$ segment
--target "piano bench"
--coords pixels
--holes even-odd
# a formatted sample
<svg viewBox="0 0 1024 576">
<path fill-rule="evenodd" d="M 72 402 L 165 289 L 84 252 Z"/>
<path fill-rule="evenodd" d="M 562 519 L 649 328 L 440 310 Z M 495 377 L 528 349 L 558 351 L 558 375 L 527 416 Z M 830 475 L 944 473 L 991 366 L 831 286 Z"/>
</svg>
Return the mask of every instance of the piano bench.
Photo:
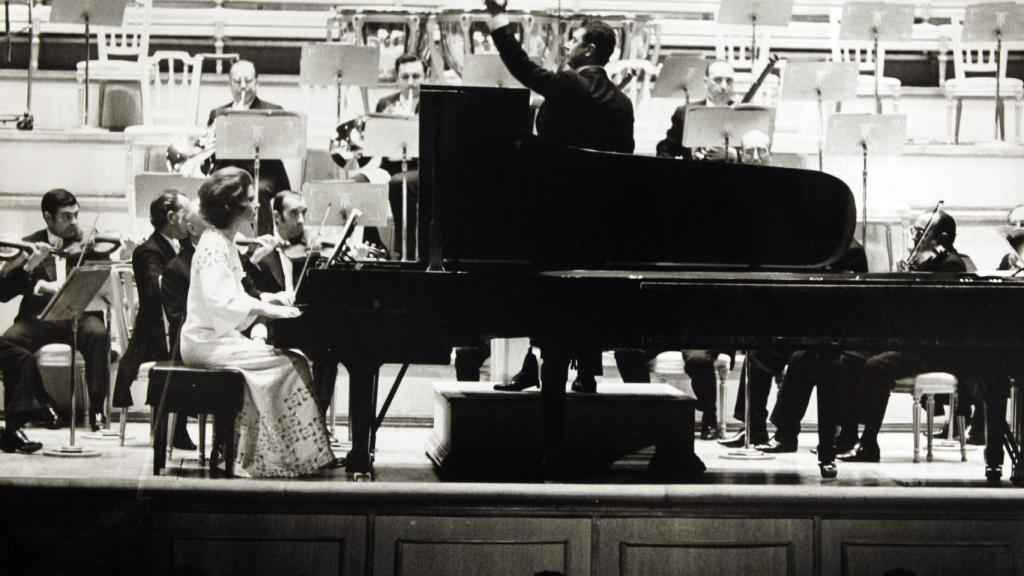
<svg viewBox="0 0 1024 576">
<path fill-rule="evenodd" d="M 951 374 L 940 372 L 929 372 L 897 380 L 892 392 L 910 393 L 913 397 L 914 404 L 913 411 L 913 426 L 914 448 L 913 459 L 915 463 L 919 462 L 920 444 L 920 411 L 922 398 L 924 398 L 927 412 L 926 430 L 927 446 L 927 452 L 926 457 L 929 462 L 933 459 L 933 447 L 934 395 L 939 394 L 950 394 L 949 414 L 951 435 L 954 429 L 952 420 L 955 416 L 961 432 L 960 441 L 961 461 L 967 462 L 967 456 L 965 432 L 966 417 L 955 415 L 955 407 L 957 383 L 957 378 Z"/>
<path fill-rule="evenodd" d="M 165 362 L 155 363 L 149 373 L 149 381 L 161 398 L 161 403 L 156 407 L 155 414 L 153 473 L 157 476 L 166 465 L 168 433 L 168 416 L 172 414 L 182 415 L 195 414 L 202 416 L 213 413 L 215 430 L 222 430 L 221 436 L 224 444 L 223 454 L 226 476 L 234 476 L 235 438 L 233 426 L 235 418 L 242 408 L 245 388 L 244 374 L 239 370 L 228 368 L 199 368 L 189 367 L 177 362 Z M 199 451 L 203 455 L 205 440 L 204 419 L 201 419 Z M 211 457 L 210 463 L 211 469 L 215 463 Z"/>
</svg>

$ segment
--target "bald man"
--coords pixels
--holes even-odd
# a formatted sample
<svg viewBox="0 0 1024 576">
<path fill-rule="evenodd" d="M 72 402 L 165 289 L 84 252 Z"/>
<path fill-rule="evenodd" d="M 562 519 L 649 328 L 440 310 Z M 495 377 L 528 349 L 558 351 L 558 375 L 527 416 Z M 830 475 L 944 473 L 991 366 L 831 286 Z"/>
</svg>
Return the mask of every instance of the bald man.
<svg viewBox="0 0 1024 576">
<path fill-rule="evenodd" d="M 692 106 L 731 107 L 735 104 L 734 78 L 735 72 L 731 65 L 724 61 L 712 61 L 706 69 L 704 80 L 707 91 L 707 98 L 690 104 Z M 682 139 L 685 122 L 686 105 L 680 105 L 674 112 L 671 119 L 671 125 L 664 138 L 656 145 L 657 157 L 681 157 L 685 159 L 695 159 L 694 151 L 682 146 Z"/>
<path fill-rule="evenodd" d="M 207 126 L 212 126 L 218 116 L 228 111 L 247 110 L 281 110 L 281 106 L 261 99 L 257 95 L 259 83 L 255 65 L 249 60 L 239 60 L 233 64 L 229 72 L 229 83 L 233 101 L 210 111 Z M 257 235 L 271 234 L 273 225 L 271 213 L 271 200 L 279 191 L 292 189 L 283 163 L 279 160 L 262 160 L 260 169 L 258 226 Z M 231 165 L 245 170 L 255 177 L 254 162 L 245 160 L 227 160 L 223 161 L 214 159 L 213 171 Z"/>
</svg>

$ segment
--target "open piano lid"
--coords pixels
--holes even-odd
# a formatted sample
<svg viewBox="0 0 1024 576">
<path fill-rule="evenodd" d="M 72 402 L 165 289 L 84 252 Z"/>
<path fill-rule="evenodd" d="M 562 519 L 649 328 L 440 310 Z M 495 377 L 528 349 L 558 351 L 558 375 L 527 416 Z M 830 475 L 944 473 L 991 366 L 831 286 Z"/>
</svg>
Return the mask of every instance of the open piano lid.
<svg viewBox="0 0 1024 576">
<path fill-rule="evenodd" d="M 432 208 L 420 210 L 420 253 L 427 259 L 427 231 L 432 229 L 431 264 L 453 271 L 491 265 L 520 266 L 530 269 L 760 269 L 811 270 L 828 268 L 848 249 L 854 230 L 856 211 L 851 190 L 837 178 L 818 172 L 773 167 L 680 160 L 582 150 L 532 135 L 528 90 L 441 86 L 423 86 L 421 99 L 420 206 Z"/>
</svg>

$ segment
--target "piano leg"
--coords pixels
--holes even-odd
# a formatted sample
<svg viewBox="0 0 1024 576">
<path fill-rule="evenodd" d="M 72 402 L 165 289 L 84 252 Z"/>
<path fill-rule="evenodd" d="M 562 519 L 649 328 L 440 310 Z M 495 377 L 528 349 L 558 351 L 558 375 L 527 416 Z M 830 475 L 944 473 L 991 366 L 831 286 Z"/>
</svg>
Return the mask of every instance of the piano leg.
<svg viewBox="0 0 1024 576">
<path fill-rule="evenodd" d="M 546 466 L 557 465 L 560 455 L 564 420 L 566 383 L 568 378 L 568 367 L 570 360 L 570 353 L 548 344 L 541 344 L 542 355 L 541 378 L 543 433 L 545 450 L 544 461 Z"/>
<path fill-rule="evenodd" d="M 371 437 L 375 408 L 373 404 L 374 386 L 381 363 L 373 360 L 371 354 L 360 357 L 358 353 L 351 358 L 343 361 L 349 375 L 349 424 L 351 431 L 352 447 L 346 456 L 345 463 L 346 472 L 356 478 L 365 477 L 372 479 L 373 465 L 370 452 Z"/>
</svg>

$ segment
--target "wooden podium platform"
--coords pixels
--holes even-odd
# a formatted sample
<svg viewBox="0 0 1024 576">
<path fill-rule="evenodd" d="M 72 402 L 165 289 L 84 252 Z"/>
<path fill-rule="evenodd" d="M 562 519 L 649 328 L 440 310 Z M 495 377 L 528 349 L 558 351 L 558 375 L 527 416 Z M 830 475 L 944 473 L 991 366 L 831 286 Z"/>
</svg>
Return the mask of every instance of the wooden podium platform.
<svg viewBox="0 0 1024 576">
<path fill-rule="evenodd" d="M 579 478 L 606 470 L 616 462 L 653 446 L 655 451 L 650 463 L 649 471 L 683 480 L 698 477 L 705 468 L 694 453 L 693 431 L 695 399 L 668 384 L 649 384 L 599 383 L 597 394 L 566 393 L 564 435 L 557 446 L 547 446 L 542 435 L 542 402 L 539 390 L 514 393 L 493 391 L 493 383 L 441 381 L 434 384 L 434 428 L 427 444 L 427 454 L 444 475 L 457 478 L 518 477 L 551 476 Z"/>
</svg>

